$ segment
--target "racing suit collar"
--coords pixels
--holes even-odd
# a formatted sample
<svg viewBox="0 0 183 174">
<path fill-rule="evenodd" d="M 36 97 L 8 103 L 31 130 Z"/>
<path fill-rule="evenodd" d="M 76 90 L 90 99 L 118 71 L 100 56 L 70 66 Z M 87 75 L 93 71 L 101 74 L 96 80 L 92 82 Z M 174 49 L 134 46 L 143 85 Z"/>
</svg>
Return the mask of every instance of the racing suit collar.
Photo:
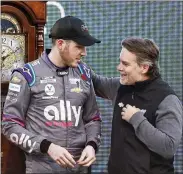
<svg viewBox="0 0 183 174">
<path fill-rule="evenodd" d="M 41 57 L 44 61 L 53 71 L 58 71 L 56 70 L 63 71 L 64 71 L 68 69 L 70 67 L 66 66 L 68 67 L 59 67 L 52 63 L 48 56 L 49 52 L 50 54 L 51 49 L 46 49 L 43 53 Z"/>
</svg>

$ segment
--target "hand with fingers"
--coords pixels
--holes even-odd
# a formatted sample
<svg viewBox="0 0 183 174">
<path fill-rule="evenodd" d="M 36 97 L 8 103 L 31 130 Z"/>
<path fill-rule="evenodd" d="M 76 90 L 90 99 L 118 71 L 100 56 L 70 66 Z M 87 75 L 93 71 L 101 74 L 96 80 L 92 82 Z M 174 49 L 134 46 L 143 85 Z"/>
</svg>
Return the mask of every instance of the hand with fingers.
<svg viewBox="0 0 183 174">
<path fill-rule="evenodd" d="M 88 145 L 87 145 L 83 151 L 80 158 L 77 162 L 78 164 L 84 166 L 88 167 L 96 160 L 95 151 L 95 150 L 92 146 Z"/>
<path fill-rule="evenodd" d="M 128 123 L 129 121 L 134 114 L 139 111 L 140 111 L 140 109 L 135 107 L 136 106 L 130 106 L 132 105 L 127 104 L 125 108 L 124 106 L 122 109 L 121 116 L 122 114 L 122 119 L 127 121 Z"/>
<path fill-rule="evenodd" d="M 51 144 L 49 147 L 48 151 L 48 155 L 54 160 L 61 166 L 65 168 L 68 167 L 74 168 L 72 167 L 74 167 L 76 163 L 75 160 L 74 160 L 72 155 L 64 148 L 58 145 L 56 145 L 52 143 Z"/>
</svg>

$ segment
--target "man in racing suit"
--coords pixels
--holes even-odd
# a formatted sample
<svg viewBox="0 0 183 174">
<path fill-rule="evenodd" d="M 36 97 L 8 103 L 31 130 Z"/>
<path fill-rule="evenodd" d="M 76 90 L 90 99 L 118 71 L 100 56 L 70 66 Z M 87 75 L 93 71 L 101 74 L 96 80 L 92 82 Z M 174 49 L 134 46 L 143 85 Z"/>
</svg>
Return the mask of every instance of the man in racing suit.
<svg viewBox="0 0 183 174">
<path fill-rule="evenodd" d="M 9 88 L 3 112 L 2 130 L 7 139 L 15 144 L 25 151 L 26 159 L 26 173 L 87 173 L 87 168 L 96 160 L 95 153 L 99 146 L 100 142 L 100 137 L 101 121 L 97 105 L 92 82 L 90 76 L 90 70 L 87 65 L 81 62 L 81 57 L 86 55 L 86 50 L 85 46 L 89 46 L 101 42 L 89 34 L 87 27 L 80 19 L 71 16 L 67 16 L 58 20 L 53 26 L 49 35 L 52 39 L 53 46 L 51 50 L 46 50 L 38 60 L 25 64 L 23 68 L 19 68 L 14 70 L 10 81 Z"/>
</svg>

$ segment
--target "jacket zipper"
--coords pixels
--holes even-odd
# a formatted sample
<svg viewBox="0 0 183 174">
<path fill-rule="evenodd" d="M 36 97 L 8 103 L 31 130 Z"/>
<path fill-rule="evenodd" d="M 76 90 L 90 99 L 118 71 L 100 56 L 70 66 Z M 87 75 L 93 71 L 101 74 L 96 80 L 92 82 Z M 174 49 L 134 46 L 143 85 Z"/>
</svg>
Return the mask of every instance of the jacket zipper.
<svg viewBox="0 0 183 174">
<path fill-rule="evenodd" d="M 134 92 L 132 92 L 132 98 L 134 101 Z"/>
<path fill-rule="evenodd" d="M 68 122 L 68 117 L 67 116 L 68 112 L 67 114 L 66 101 L 66 93 L 65 86 L 65 82 L 64 77 L 66 76 L 63 76 L 63 82 L 64 96 L 64 105 L 66 113 L 66 132 L 67 130 L 66 135 L 66 149 L 68 146 L 68 124 L 67 126 Z"/>
</svg>

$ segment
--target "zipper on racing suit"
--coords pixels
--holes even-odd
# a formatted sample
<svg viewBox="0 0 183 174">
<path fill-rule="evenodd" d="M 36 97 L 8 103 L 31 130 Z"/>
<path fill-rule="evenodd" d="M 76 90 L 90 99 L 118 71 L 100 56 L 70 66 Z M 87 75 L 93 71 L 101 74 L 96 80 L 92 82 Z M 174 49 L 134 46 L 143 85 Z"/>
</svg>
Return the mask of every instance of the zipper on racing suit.
<svg viewBox="0 0 183 174">
<path fill-rule="evenodd" d="M 66 113 L 66 132 L 67 130 L 66 135 L 66 148 L 68 148 L 68 124 L 67 126 L 68 122 L 68 114 L 66 106 L 67 106 L 66 103 L 66 95 L 65 82 L 64 78 L 68 76 L 63 76 L 63 87 L 64 93 L 63 91 L 64 97 L 64 105 Z"/>
</svg>

